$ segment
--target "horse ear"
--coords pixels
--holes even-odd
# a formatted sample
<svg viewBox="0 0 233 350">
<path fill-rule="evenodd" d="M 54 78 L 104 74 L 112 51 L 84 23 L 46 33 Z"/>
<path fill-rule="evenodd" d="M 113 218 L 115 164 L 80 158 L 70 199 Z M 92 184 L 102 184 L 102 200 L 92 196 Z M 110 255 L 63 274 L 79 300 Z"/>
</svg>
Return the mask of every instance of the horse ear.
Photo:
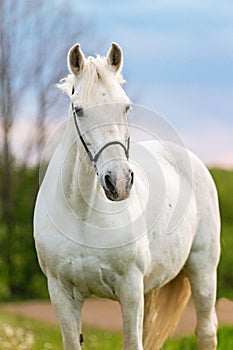
<svg viewBox="0 0 233 350">
<path fill-rule="evenodd" d="M 76 75 L 78 75 L 84 67 L 86 59 L 81 49 L 80 44 L 77 44 L 73 46 L 69 49 L 67 60 L 68 61 L 68 65 L 70 72 Z"/>
<path fill-rule="evenodd" d="M 111 47 L 107 55 L 107 62 L 113 67 L 116 72 L 120 71 L 123 65 L 123 54 L 121 49 L 119 45 L 113 42 Z"/>
</svg>

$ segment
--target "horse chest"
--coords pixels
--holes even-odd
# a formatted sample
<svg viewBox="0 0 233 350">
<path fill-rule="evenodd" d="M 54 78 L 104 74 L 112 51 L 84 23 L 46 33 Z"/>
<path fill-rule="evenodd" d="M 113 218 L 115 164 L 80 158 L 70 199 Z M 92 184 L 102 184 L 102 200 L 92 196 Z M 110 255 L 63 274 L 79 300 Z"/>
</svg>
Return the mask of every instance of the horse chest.
<svg viewBox="0 0 233 350">
<path fill-rule="evenodd" d="M 64 252 L 58 263 L 59 268 L 57 270 L 58 278 L 67 288 L 71 288 L 84 297 L 87 297 L 93 294 L 101 297 L 105 297 L 113 299 L 117 299 L 117 287 L 125 276 L 130 273 L 132 267 L 139 266 L 139 269 L 143 264 L 142 259 L 133 249 L 129 250 L 123 248 L 115 250 L 104 250 L 102 251 L 78 246 L 78 251 L 70 253 L 68 258 L 66 258 L 67 254 Z"/>
</svg>

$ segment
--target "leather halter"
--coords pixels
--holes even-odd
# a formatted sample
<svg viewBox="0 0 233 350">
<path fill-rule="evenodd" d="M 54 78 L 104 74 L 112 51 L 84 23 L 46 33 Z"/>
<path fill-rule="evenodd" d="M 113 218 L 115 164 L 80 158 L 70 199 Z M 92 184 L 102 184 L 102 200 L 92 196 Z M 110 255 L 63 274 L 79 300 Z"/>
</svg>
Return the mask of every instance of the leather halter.
<svg viewBox="0 0 233 350">
<path fill-rule="evenodd" d="M 116 141 L 111 141 L 102 146 L 99 151 L 95 154 L 93 155 L 89 149 L 83 137 L 79 128 L 78 121 L 78 114 L 76 108 L 72 102 L 71 101 L 72 112 L 76 129 L 80 140 L 96 172 L 97 172 L 97 166 L 96 164 L 103 150 L 112 145 L 120 145 L 124 150 L 127 159 L 128 161 L 129 155 L 130 137 L 128 137 L 127 144 L 127 146 L 126 146 L 122 143 L 120 141 L 114 140 Z M 74 93 L 74 89 L 73 87 L 72 94 Z"/>
</svg>

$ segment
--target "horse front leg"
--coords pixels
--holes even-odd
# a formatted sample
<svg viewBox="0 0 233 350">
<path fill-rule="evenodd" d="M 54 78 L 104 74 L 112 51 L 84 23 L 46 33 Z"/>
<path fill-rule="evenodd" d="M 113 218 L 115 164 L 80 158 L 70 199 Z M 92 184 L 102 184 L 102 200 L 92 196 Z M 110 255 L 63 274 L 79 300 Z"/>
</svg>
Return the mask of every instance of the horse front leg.
<svg viewBox="0 0 233 350">
<path fill-rule="evenodd" d="M 144 293 L 143 276 L 138 271 L 126 276 L 121 280 L 119 289 L 118 294 L 121 307 L 123 322 L 123 350 L 142 350 L 143 348 L 142 340 L 143 330 L 144 303 Z"/>
<path fill-rule="evenodd" d="M 81 348 L 80 340 L 81 328 L 81 309 L 84 301 L 81 297 L 79 298 L 73 296 L 71 291 L 64 288 L 60 281 L 56 280 L 58 279 L 48 277 L 48 285 L 50 297 L 52 305 L 55 310 L 59 323 L 62 335 L 63 346 L 64 350 L 80 350 Z"/>
</svg>

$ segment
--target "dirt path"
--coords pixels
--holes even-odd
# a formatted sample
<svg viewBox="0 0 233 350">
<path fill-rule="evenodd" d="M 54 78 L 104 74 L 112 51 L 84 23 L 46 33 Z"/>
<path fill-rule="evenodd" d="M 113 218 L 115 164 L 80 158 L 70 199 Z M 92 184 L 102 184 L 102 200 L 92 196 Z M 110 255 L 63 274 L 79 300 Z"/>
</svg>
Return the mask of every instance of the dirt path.
<svg viewBox="0 0 233 350">
<path fill-rule="evenodd" d="M 83 309 L 83 323 L 87 325 L 106 330 L 115 331 L 122 331 L 122 323 L 119 303 L 104 299 L 90 299 L 85 302 Z M 54 312 L 49 302 L 45 301 L 28 301 L 28 302 L 0 304 L 0 312 L 5 311 L 11 313 L 18 314 L 44 321 L 47 321 L 53 323 L 58 323 Z M 192 333 L 195 327 L 196 318 L 193 304 L 190 302 L 184 311 L 174 335 L 184 335 Z M 217 312 L 220 324 L 233 324 L 233 302 L 226 299 L 220 299 L 217 304 Z"/>
</svg>

